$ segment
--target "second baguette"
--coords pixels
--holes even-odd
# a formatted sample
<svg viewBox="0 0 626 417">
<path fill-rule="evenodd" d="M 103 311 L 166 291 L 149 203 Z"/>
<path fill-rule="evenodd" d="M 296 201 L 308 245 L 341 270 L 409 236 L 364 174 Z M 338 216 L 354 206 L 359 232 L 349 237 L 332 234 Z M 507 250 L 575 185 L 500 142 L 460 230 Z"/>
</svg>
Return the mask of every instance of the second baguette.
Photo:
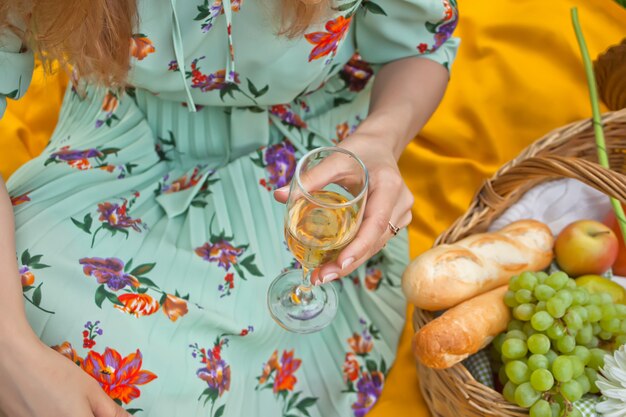
<svg viewBox="0 0 626 417">
<path fill-rule="evenodd" d="M 448 310 L 442 315 L 427 324 L 416 333 L 413 340 L 414 355 L 425 365 L 432 368 L 441 369 L 449 368 L 472 354 L 477 352 L 491 342 L 495 336 L 505 330 L 511 318 L 509 309 L 504 303 L 503 297 L 509 286 L 505 285 L 464 302 Z"/>
</svg>

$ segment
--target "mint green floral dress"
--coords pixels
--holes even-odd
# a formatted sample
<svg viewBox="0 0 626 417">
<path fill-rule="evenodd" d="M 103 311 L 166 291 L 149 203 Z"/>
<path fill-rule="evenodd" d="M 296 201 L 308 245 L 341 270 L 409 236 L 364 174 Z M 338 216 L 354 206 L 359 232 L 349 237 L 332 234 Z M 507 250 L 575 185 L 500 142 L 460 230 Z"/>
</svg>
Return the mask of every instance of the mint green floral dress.
<svg viewBox="0 0 626 417">
<path fill-rule="evenodd" d="M 273 200 L 272 191 L 290 182 L 298 157 L 311 148 L 339 143 L 366 117 L 373 75 L 380 64 L 415 55 L 450 66 L 459 42 L 451 36 L 458 20 L 455 0 L 336 0 L 328 19 L 294 40 L 276 36 L 276 22 L 270 6 L 254 0 L 139 0 L 140 23 L 130 42 L 132 87 L 119 92 L 73 80 L 67 91 L 56 130 L 42 154 L 20 168 L 7 182 L 15 214 L 18 258 L 28 321 L 42 340 L 98 381 L 104 391 L 132 414 L 140 416 L 277 417 L 362 417 L 378 402 L 404 323 L 405 303 L 398 283 L 408 258 L 406 233 L 401 233 L 354 274 L 335 283 L 340 296 L 340 311 L 331 326 L 316 334 L 300 335 L 285 332 L 269 318 L 265 299 L 268 285 L 281 271 L 298 266 L 283 241 L 283 206 Z M 26 93 L 34 58 L 14 37 L 4 34 L 0 48 L 0 116 L 8 98 L 16 99 Z"/>
</svg>

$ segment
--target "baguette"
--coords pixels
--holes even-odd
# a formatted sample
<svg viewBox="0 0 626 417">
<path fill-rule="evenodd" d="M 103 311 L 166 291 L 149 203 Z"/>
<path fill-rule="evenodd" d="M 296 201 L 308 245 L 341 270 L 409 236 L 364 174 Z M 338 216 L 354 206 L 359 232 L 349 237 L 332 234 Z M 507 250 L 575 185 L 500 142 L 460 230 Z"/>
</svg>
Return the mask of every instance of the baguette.
<svg viewBox="0 0 626 417">
<path fill-rule="evenodd" d="M 510 224 L 497 232 L 474 234 L 450 245 L 440 245 L 427 251 L 413 260 L 406 269 L 402 278 L 402 288 L 407 299 L 416 306 L 422 309 L 434 311 L 449 308 L 475 296 L 507 283 L 511 277 L 525 271 L 540 271 L 552 263 L 554 238 L 549 228 L 543 223 L 533 220 L 521 220 Z"/>
<path fill-rule="evenodd" d="M 425 366 L 438 369 L 444 369 L 452 366 L 478 351 L 490 343 L 496 335 L 505 330 L 511 317 L 509 308 L 504 304 L 504 295 L 509 285 L 504 285 L 460 304 L 447 311 L 442 315 L 427 324 L 415 334 L 413 341 L 414 354 Z"/>
</svg>

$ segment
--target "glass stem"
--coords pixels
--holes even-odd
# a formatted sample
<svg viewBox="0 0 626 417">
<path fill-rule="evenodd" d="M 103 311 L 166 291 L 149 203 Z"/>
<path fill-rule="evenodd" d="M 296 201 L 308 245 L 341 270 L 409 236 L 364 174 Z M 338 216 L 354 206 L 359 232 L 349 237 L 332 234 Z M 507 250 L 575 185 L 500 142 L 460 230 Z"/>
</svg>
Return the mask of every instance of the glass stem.
<svg viewBox="0 0 626 417">
<path fill-rule="evenodd" d="M 314 296 L 313 295 L 311 281 L 310 281 L 312 273 L 310 269 L 303 266 L 302 268 L 303 272 L 303 279 L 301 284 L 295 288 L 294 293 L 295 299 L 297 303 L 305 305 L 309 304 L 312 300 Z"/>
</svg>

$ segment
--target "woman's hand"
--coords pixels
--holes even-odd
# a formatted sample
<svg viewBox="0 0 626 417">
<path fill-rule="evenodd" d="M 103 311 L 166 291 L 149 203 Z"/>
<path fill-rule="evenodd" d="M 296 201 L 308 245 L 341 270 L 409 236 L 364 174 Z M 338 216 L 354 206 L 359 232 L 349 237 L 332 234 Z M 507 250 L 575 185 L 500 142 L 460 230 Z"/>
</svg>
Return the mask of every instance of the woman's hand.
<svg viewBox="0 0 626 417">
<path fill-rule="evenodd" d="M 350 273 L 372 256 L 382 249 L 389 239 L 394 236 L 390 224 L 399 228 L 407 227 L 411 221 L 411 209 L 414 200 L 410 191 L 401 177 L 393 151 L 389 144 L 382 138 L 358 130 L 354 134 L 342 142 L 340 146 L 352 152 L 359 157 L 367 168 L 369 173 L 369 184 L 368 195 L 362 224 L 354 239 L 340 254 L 337 260 L 322 266 L 313 272 L 311 280 L 313 284 L 326 283 Z M 331 178 L 323 178 L 324 175 L 333 175 L 332 170 L 321 169 L 315 171 L 315 183 L 324 184 L 331 182 Z M 289 192 L 289 187 L 284 187 L 275 192 L 276 199 L 281 202 L 286 202 Z"/>
<path fill-rule="evenodd" d="M 370 113 L 353 135 L 347 138 L 338 145 L 353 152 L 363 161 L 369 172 L 370 183 L 363 223 L 355 238 L 340 254 L 337 261 L 324 265 L 313 272 L 311 280 L 314 284 L 325 283 L 350 273 L 382 248 L 393 235 L 390 224 L 401 229 L 410 223 L 413 197 L 402 179 L 396 162 L 406 146 L 421 129 L 441 101 L 448 81 L 449 73 L 445 67 L 428 59 L 417 57 L 409 57 L 386 64 L 380 70 L 375 78 L 371 94 Z M 289 187 L 284 187 L 275 191 L 275 198 L 281 202 L 287 202 Z M 315 183 L 322 183 L 325 177 L 319 181 L 316 174 Z"/>
<path fill-rule="evenodd" d="M 130 417 L 130 415 L 107 396 L 96 381 L 65 357 L 41 343 L 30 330 L 10 332 L 5 327 L 1 333 L 0 350 L 0 416 L 17 417 Z M 24 333 L 30 336 L 24 337 Z"/>
</svg>

